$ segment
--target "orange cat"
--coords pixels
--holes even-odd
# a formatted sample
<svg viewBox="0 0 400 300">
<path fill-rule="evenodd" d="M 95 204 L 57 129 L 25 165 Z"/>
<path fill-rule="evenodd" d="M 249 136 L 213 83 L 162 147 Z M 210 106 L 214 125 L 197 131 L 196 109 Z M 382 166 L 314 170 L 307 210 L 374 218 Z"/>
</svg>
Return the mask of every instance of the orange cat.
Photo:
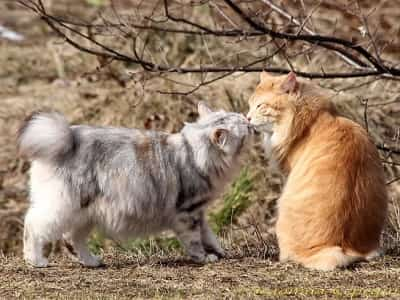
<svg viewBox="0 0 400 300">
<path fill-rule="evenodd" d="M 287 181 L 278 203 L 278 218 L 276 229 L 280 250 L 280 261 L 291 260 L 302 264 L 307 267 L 322 270 L 331 270 L 337 267 L 344 267 L 358 260 L 369 259 L 378 253 L 380 236 L 386 219 L 388 198 L 384 178 L 383 170 L 377 150 L 362 127 L 349 119 L 339 116 L 324 90 L 308 81 L 298 80 L 293 72 L 288 75 L 275 77 L 263 72 L 261 76 L 261 81 L 249 101 L 250 107 L 248 119 L 262 131 L 272 133 L 270 140 L 273 157 L 277 160 L 279 166 L 287 177 Z"/>
</svg>

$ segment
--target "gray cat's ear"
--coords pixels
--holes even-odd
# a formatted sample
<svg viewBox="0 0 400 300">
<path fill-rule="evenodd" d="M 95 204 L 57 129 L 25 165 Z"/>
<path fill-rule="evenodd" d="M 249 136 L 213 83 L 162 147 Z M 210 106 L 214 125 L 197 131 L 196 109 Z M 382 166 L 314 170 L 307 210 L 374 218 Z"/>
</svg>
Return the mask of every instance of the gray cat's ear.
<svg viewBox="0 0 400 300">
<path fill-rule="evenodd" d="M 227 129 L 222 128 L 218 128 L 213 130 L 210 137 L 212 142 L 216 145 L 221 148 L 224 147 L 227 141 L 229 132 Z"/>
<path fill-rule="evenodd" d="M 203 101 L 199 101 L 201 102 L 198 102 L 198 112 L 200 117 L 206 116 L 207 115 L 212 112 L 212 111 L 209 106 L 207 106 Z"/>
<path fill-rule="evenodd" d="M 296 76 L 294 72 L 290 72 L 282 83 L 281 86 L 281 90 L 285 93 L 293 93 L 297 91 L 299 86 L 299 82 L 297 80 Z"/>
</svg>

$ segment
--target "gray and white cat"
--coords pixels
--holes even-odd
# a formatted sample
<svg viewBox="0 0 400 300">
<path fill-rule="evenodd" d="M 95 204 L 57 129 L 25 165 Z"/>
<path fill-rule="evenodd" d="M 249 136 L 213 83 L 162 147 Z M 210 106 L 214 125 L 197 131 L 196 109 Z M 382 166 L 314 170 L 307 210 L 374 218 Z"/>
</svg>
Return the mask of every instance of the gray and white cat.
<svg viewBox="0 0 400 300">
<path fill-rule="evenodd" d="M 253 131 L 252 126 L 242 114 L 221 111 L 213 112 L 204 103 L 199 103 L 198 109 L 200 117 L 196 123 L 186 124 L 179 133 L 172 134 L 134 129 L 106 127 L 70 126 L 63 116 L 57 113 L 37 113 L 28 118 L 19 132 L 19 152 L 33 161 L 30 172 L 30 206 L 25 218 L 24 239 L 24 259 L 35 267 L 45 267 L 49 264 L 43 250 L 46 244 L 61 239 L 66 240 L 71 251 L 82 265 L 94 267 L 101 265 L 101 259 L 91 254 L 86 245 L 87 238 L 93 227 L 97 227 L 113 238 L 139 237 L 157 233 L 168 229 L 172 230 L 183 244 L 189 257 L 198 264 L 217 260 L 225 254 L 206 221 L 205 208 L 222 190 L 238 169 L 238 159 Z"/>
</svg>

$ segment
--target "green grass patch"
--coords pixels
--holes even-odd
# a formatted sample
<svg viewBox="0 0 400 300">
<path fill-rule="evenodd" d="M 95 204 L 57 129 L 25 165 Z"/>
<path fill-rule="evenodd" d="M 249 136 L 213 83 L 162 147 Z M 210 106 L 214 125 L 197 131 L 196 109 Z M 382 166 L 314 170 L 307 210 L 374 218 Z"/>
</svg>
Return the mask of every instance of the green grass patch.
<svg viewBox="0 0 400 300">
<path fill-rule="evenodd" d="M 125 253 L 128 253 L 135 256 L 144 256 L 148 257 L 155 254 L 167 254 L 173 252 L 181 251 L 182 248 L 179 241 L 174 237 L 153 237 L 145 239 L 135 239 L 124 241 L 112 241 L 106 238 L 101 232 L 95 231 L 91 236 L 88 243 L 89 248 L 92 253 L 97 255 L 106 250 L 111 245 L 116 248 Z"/>
<path fill-rule="evenodd" d="M 224 195 L 223 200 L 223 207 L 215 213 L 211 213 L 210 218 L 212 222 L 214 229 L 216 233 L 220 233 L 223 229 L 230 225 L 235 223 L 237 219 L 250 205 L 250 195 L 253 187 L 253 183 L 251 178 L 247 169 L 244 169 L 240 174 L 236 181 L 232 185 L 232 186 L 228 193 Z"/>
<path fill-rule="evenodd" d="M 103 6 L 107 4 L 109 2 L 105 0 L 86 0 L 87 3 L 93 6 Z"/>
<path fill-rule="evenodd" d="M 147 257 L 156 254 L 162 254 L 169 253 L 181 250 L 181 246 L 179 242 L 176 238 L 172 237 L 154 237 L 156 238 L 141 239 L 129 240 L 118 244 L 118 248 L 123 251 L 139 256 L 145 256 Z"/>
<path fill-rule="evenodd" d="M 105 246 L 105 237 L 101 232 L 95 231 L 90 237 L 88 243 L 88 247 L 91 252 L 92 253 L 96 255 L 100 254 L 104 248 Z"/>
</svg>

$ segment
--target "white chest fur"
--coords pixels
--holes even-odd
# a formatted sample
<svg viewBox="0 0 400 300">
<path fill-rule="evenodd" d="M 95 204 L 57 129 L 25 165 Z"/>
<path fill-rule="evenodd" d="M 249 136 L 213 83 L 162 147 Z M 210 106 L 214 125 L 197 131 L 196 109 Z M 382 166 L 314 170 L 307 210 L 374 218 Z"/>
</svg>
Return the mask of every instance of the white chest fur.
<svg viewBox="0 0 400 300">
<path fill-rule="evenodd" d="M 263 138 L 263 145 L 266 157 L 269 161 L 269 166 L 271 170 L 275 171 L 279 171 L 279 166 L 276 160 L 272 154 L 272 150 L 273 148 L 277 143 L 277 137 L 276 133 L 266 133 L 265 131 Z"/>
</svg>

